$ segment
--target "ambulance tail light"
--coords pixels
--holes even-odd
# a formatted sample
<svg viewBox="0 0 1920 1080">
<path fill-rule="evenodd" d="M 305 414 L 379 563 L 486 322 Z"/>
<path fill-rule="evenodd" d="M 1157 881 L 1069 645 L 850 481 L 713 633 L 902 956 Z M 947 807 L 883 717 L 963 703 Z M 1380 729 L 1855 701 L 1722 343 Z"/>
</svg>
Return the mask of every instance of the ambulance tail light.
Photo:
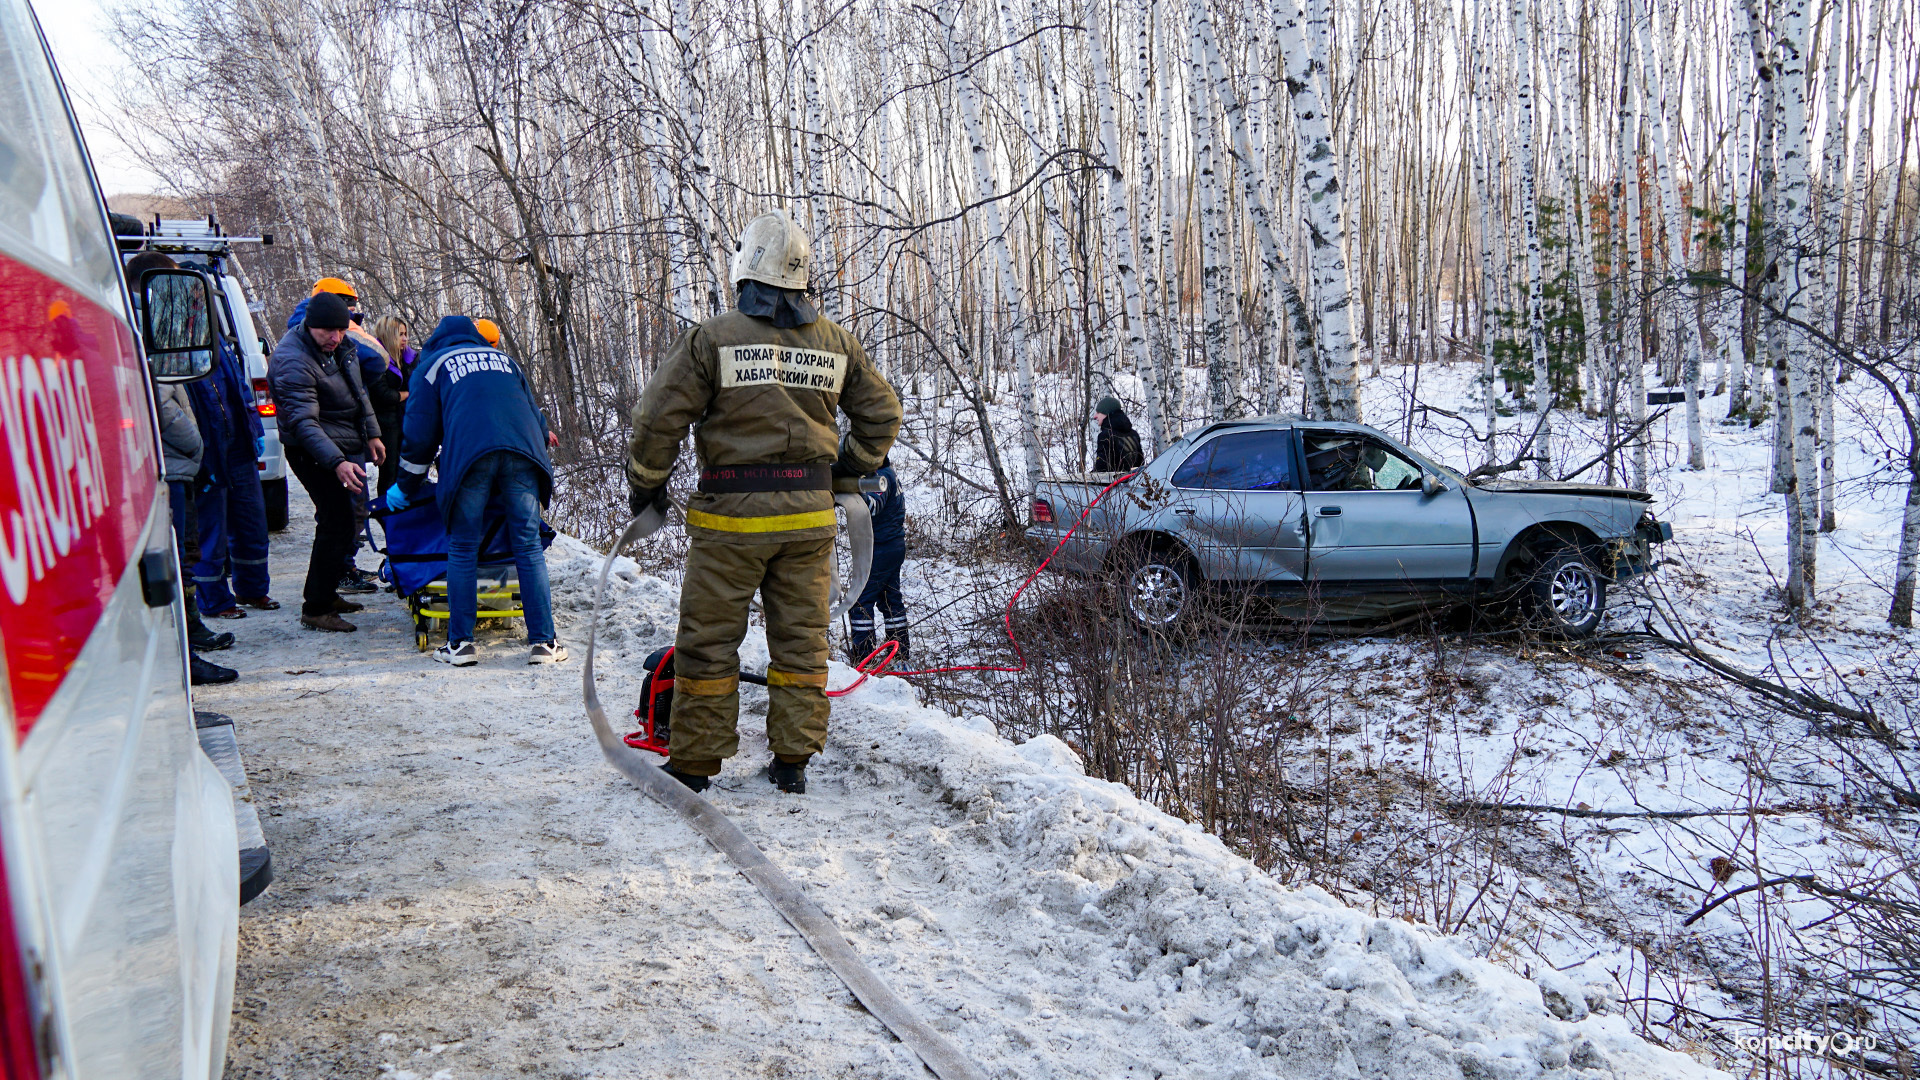
<svg viewBox="0 0 1920 1080">
<path fill-rule="evenodd" d="M 255 407 L 259 416 L 270 417 L 277 415 L 277 407 L 271 396 L 268 381 L 265 377 L 252 379 L 252 385 Z"/>
</svg>

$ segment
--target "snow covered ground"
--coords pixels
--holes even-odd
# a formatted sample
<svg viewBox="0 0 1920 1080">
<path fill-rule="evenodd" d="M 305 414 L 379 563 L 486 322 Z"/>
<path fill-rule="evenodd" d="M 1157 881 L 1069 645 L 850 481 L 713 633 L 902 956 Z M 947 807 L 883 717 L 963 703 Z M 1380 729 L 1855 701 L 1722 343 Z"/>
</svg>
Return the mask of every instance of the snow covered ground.
<svg viewBox="0 0 1920 1080">
<path fill-rule="evenodd" d="M 375 596 L 352 636 L 300 630 L 294 604 L 233 624 L 241 682 L 198 692 L 198 707 L 233 714 L 274 854 L 278 882 L 244 911 L 230 1077 L 908 1077 L 924 1075 L 727 862 L 600 761 L 578 699 L 594 554 L 566 537 L 550 553 L 560 631 L 577 652 L 566 666 L 528 668 L 516 626 L 483 635 L 481 666 L 453 671 L 415 651 L 406 614 L 392 597 Z M 1317 889 L 1288 890 L 1200 830 L 1144 805 L 1120 786 L 1086 778 L 1066 745 L 1045 736 L 1014 745 L 980 719 L 963 722 L 922 706 L 904 682 L 882 679 L 835 703 L 833 734 L 806 797 L 779 796 L 761 777 L 763 696 L 748 698 L 742 752 L 709 795 L 834 917 L 870 964 L 994 1077 L 1685 1077 L 1714 1075 L 1691 1059 L 1638 1040 L 1614 993 L 1548 970 L 1535 982 L 1471 954 L 1472 946 L 1344 906 Z M 639 658 L 672 636 L 673 587 L 626 564 L 603 633 L 602 696 L 629 702 L 637 692 Z M 294 528 L 273 541 L 276 593 L 296 599 L 311 529 L 297 491 Z M 744 659 L 765 661 L 757 629 Z"/>
</svg>

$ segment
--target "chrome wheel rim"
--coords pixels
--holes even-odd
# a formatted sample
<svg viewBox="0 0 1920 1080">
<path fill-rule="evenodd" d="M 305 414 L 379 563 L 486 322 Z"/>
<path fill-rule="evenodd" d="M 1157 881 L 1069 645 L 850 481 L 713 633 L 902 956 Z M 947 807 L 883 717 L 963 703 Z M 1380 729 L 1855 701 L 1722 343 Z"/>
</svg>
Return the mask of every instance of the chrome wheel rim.
<svg viewBox="0 0 1920 1080">
<path fill-rule="evenodd" d="M 1580 564 L 1566 564 L 1557 569 L 1550 583 L 1549 600 L 1556 615 L 1563 624 L 1577 626 L 1589 620 L 1598 607 L 1598 582 L 1590 569 Z"/>
<path fill-rule="evenodd" d="M 1135 620 L 1144 625 L 1157 628 L 1169 625 L 1177 620 L 1184 605 L 1186 594 L 1186 585 L 1182 575 L 1172 568 L 1159 563 L 1151 563 L 1141 567 L 1134 572 L 1129 583 L 1128 608 Z"/>
</svg>

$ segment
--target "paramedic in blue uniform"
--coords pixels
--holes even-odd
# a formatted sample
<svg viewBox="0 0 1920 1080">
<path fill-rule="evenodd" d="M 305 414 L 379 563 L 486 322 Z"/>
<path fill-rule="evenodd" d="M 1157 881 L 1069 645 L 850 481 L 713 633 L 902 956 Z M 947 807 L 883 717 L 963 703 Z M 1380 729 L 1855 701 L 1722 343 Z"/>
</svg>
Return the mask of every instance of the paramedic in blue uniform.
<svg viewBox="0 0 1920 1080">
<path fill-rule="evenodd" d="M 208 615 L 227 618 L 244 617 L 241 605 L 269 611 L 281 606 L 269 596 L 268 535 L 264 496 L 257 465 L 264 434 L 247 380 L 228 341 L 217 340 L 217 357 L 211 377 L 189 385 L 204 445 L 203 468 L 205 484 L 195 503 L 200 536 L 196 563 L 191 569 L 201 611 Z"/>
<path fill-rule="evenodd" d="M 409 382 L 398 482 L 384 492 L 388 510 L 402 510 L 424 485 L 429 467 L 439 461 L 435 497 L 448 534 L 448 641 L 432 658 L 456 666 L 471 666 L 479 660 L 473 640 L 477 615 L 477 563 L 489 502 L 505 509 L 507 537 L 516 566 L 532 665 L 567 660 L 566 649 L 556 641 L 547 571 L 540 534 L 541 511 L 551 498 L 553 483 L 547 448 L 555 442 L 526 375 L 512 357 L 490 346 L 470 317 L 450 316 L 443 318 L 422 347 L 422 356 Z"/>
<path fill-rule="evenodd" d="M 898 663 L 909 659 L 910 646 L 908 620 L 900 585 L 905 549 L 905 499 L 889 460 L 875 474 L 886 482 L 883 491 L 866 495 L 871 513 L 874 545 L 869 579 L 856 603 L 849 609 L 850 639 L 850 662 L 857 665 L 877 648 L 881 629 L 899 646 L 893 662 Z"/>
</svg>

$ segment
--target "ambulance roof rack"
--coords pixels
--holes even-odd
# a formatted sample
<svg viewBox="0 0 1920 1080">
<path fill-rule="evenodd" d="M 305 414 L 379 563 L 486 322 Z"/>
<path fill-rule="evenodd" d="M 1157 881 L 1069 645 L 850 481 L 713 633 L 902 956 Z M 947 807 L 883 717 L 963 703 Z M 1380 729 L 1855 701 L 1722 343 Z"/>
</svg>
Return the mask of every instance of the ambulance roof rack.
<svg viewBox="0 0 1920 1080">
<path fill-rule="evenodd" d="M 211 214 L 205 219 L 167 219 L 156 216 L 146 230 L 146 249 L 167 252 L 188 252 L 214 254 L 222 254 L 238 243 L 259 243 L 264 246 L 273 244 L 273 235 L 265 233 L 255 237 L 228 236 Z"/>
</svg>

